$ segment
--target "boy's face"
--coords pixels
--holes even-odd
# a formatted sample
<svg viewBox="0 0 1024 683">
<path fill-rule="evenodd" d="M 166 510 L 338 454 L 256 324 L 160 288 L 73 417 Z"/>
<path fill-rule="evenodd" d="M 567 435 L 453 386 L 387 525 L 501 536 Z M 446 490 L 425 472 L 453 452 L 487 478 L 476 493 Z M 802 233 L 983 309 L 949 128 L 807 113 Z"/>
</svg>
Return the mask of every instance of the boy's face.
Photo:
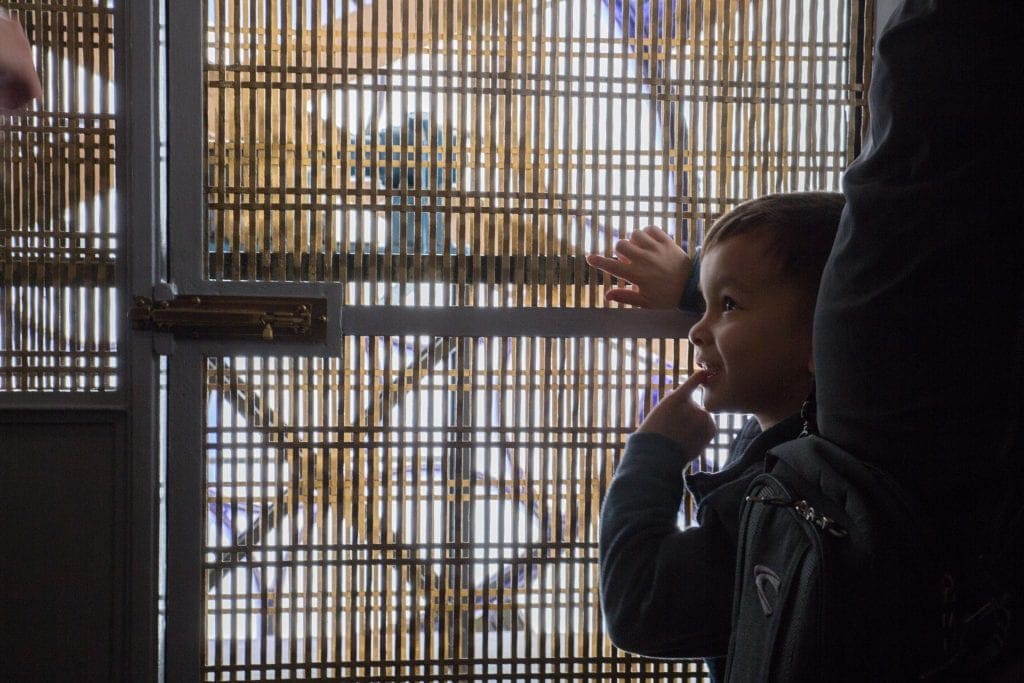
<svg viewBox="0 0 1024 683">
<path fill-rule="evenodd" d="M 753 412 L 763 430 L 797 412 L 809 393 L 812 384 L 811 341 L 813 302 L 811 296 L 780 273 L 768 239 L 758 235 L 740 235 L 721 241 L 702 256 L 700 278 L 701 286 L 707 305 L 706 313 L 691 330 L 689 337 L 696 348 L 696 363 L 710 372 L 703 390 L 704 407 L 710 411 Z"/>
</svg>

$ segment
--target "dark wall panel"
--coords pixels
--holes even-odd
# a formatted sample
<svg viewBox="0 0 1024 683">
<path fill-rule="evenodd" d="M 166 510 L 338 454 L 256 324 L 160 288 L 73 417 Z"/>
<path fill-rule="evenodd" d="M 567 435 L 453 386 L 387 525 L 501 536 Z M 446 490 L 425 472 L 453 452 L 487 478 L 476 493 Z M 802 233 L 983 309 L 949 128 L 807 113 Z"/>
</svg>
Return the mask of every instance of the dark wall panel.
<svg viewBox="0 0 1024 683">
<path fill-rule="evenodd" d="M 127 491 L 123 419 L 118 413 L 0 413 L 0 532 L 2 539 L 0 569 L 0 680 L 54 680 L 103 681 L 118 680 L 122 647 L 118 636 L 125 620 L 126 586 Z"/>
</svg>

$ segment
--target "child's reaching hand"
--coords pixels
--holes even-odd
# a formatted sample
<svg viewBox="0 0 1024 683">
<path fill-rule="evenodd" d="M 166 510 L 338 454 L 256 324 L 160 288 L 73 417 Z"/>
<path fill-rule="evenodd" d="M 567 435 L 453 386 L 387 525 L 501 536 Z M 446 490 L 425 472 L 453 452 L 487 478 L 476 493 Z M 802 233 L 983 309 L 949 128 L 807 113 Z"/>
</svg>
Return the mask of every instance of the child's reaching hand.
<svg viewBox="0 0 1024 683">
<path fill-rule="evenodd" d="M 687 458 L 691 459 L 698 456 L 711 441 L 717 430 L 716 424 L 710 414 L 696 403 L 692 397 L 693 391 L 706 379 L 707 371 L 701 370 L 693 374 L 677 388 L 661 399 L 643 421 L 636 431 L 660 434 L 677 443 Z"/>
<path fill-rule="evenodd" d="M 586 258 L 589 265 L 630 283 L 628 287 L 613 287 L 605 293 L 605 300 L 654 309 L 666 309 L 678 306 L 693 266 L 692 259 L 669 235 L 656 226 L 650 226 L 632 234 L 629 239 L 618 241 L 615 246 L 616 259 L 590 253 Z"/>
</svg>

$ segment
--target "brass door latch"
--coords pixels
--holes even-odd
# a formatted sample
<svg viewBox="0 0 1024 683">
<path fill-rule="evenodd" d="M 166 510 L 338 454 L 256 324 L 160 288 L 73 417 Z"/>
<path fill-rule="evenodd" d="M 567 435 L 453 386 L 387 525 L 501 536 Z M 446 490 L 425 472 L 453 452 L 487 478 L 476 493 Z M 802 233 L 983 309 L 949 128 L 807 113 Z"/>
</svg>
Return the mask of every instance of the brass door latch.
<svg viewBox="0 0 1024 683">
<path fill-rule="evenodd" d="M 177 337 L 191 338 L 254 339 L 286 341 L 322 342 L 326 339 L 327 317 L 327 300 L 315 298 L 224 296 L 200 296 L 180 295 L 168 300 L 157 301 L 144 297 L 137 297 L 129 313 L 129 318 L 134 329 L 171 333 Z"/>
</svg>

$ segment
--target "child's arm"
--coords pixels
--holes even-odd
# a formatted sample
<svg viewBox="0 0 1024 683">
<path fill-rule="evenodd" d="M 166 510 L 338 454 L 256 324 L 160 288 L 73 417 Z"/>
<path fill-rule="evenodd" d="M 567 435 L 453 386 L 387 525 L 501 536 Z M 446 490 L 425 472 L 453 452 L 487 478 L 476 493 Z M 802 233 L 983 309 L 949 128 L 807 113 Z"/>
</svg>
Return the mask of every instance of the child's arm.
<svg viewBox="0 0 1024 683">
<path fill-rule="evenodd" d="M 609 636 L 618 647 L 642 655 L 661 657 L 702 657 L 724 655 L 728 643 L 736 544 L 715 514 L 704 515 L 701 526 L 680 530 L 676 522 L 684 490 L 682 471 L 688 462 L 703 450 L 716 431 L 711 417 L 690 399 L 704 375 L 696 372 L 673 393 L 663 399 L 629 440 L 625 454 L 607 494 L 601 511 L 600 546 L 602 607 Z"/>
<path fill-rule="evenodd" d="M 674 308 L 679 305 L 693 268 L 693 262 L 690 256 L 663 231 L 656 226 L 650 226 L 632 234 L 629 239 L 618 241 L 615 246 L 616 259 L 596 254 L 587 255 L 587 264 L 632 284 L 627 287 L 613 287 L 604 294 L 606 300 L 648 308 Z"/>
</svg>

